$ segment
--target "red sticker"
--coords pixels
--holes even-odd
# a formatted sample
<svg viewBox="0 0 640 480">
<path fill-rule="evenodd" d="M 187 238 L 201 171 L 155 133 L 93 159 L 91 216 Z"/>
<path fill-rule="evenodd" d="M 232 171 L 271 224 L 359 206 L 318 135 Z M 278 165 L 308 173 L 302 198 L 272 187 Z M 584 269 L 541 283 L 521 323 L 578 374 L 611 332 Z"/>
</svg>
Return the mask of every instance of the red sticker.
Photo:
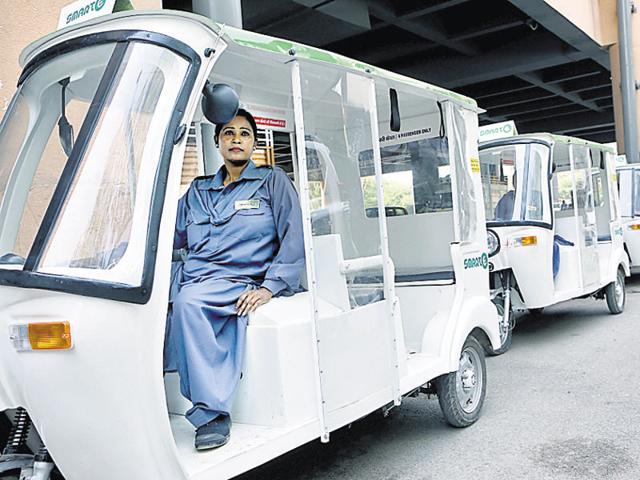
<svg viewBox="0 0 640 480">
<path fill-rule="evenodd" d="M 284 128 L 286 125 L 286 120 L 282 119 L 277 119 L 265 117 L 254 117 L 258 125 L 268 127 L 273 127 Z"/>
</svg>

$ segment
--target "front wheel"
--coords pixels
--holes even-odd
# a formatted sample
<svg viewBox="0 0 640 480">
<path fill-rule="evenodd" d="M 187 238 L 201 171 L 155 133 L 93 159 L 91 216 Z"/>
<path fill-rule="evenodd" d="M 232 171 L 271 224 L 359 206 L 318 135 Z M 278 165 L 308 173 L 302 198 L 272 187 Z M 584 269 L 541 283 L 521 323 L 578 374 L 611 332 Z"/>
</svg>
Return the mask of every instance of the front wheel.
<svg viewBox="0 0 640 480">
<path fill-rule="evenodd" d="M 611 314 L 619 314 L 623 312 L 626 300 L 625 287 L 625 275 L 623 269 L 619 268 L 614 282 L 610 283 L 605 289 L 605 295 L 608 308 Z"/>
<path fill-rule="evenodd" d="M 454 427 L 466 427 L 476 422 L 479 417 L 486 393 L 486 367 L 483 348 L 473 336 L 469 336 L 464 343 L 460 357 L 458 371 L 448 373 L 439 377 L 434 381 L 440 406 L 447 422 Z"/>
</svg>

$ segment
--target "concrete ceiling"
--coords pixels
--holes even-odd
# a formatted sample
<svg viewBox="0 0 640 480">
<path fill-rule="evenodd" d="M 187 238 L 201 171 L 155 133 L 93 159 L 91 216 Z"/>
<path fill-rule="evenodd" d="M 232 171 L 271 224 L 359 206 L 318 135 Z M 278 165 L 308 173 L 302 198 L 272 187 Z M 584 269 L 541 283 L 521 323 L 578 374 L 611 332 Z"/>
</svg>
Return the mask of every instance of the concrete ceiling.
<svg viewBox="0 0 640 480">
<path fill-rule="evenodd" d="M 316 46 L 451 89 L 475 98 L 487 112 L 480 116 L 481 124 L 513 119 L 520 132 L 549 131 L 605 142 L 614 141 L 614 117 L 608 52 L 541 0 L 242 0 L 244 28 Z M 169 0 L 164 3 L 181 3 L 184 9 L 188 0 Z"/>
</svg>

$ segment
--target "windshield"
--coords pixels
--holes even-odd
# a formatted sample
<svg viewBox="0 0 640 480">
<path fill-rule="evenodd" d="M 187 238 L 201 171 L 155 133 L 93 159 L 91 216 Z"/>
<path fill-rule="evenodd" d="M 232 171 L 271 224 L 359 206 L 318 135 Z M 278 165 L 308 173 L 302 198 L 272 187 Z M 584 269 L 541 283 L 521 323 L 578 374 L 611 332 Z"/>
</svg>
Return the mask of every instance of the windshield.
<svg viewBox="0 0 640 480">
<path fill-rule="evenodd" d="M 189 64 L 186 60 L 158 45 L 132 42 L 88 47 L 58 56 L 37 68 L 20 87 L 0 129 L 0 268 L 23 269 L 28 257 L 38 250 L 36 270 L 69 276 L 101 279 L 136 285 L 140 284 L 151 193 L 163 139 Z"/>
<path fill-rule="evenodd" d="M 493 223 L 504 223 L 541 222 L 550 224 L 550 217 L 548 185 L 546 174 L 548 167 L 550 150 L 548 146 L 536 143 L 519 143 L 502 145 L 481 150 L 480 159 L 486 221 Z"/>
</svg>

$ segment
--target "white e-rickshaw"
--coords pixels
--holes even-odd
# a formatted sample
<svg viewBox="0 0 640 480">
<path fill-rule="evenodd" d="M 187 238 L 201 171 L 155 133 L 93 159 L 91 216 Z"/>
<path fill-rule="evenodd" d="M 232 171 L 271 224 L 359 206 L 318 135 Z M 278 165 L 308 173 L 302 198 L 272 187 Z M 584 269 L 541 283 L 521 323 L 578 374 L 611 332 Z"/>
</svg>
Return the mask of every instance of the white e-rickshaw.
<svg viewBox="0 0 640 480">
<path fill-rule="evenodd" d="M 622 313 L 625 303 L 625 276 L 629 275 L 629 261 L 624 249 L 615 178 L 614 152 L 609 147 L 579 139 L 542 133 L 522 135 L 483 143 L 479 146 L 490 260 L 492 296 L 502 314 L 501 331 L 502 345 L 497 354 L 506 351 L 510 347 L 515 310 L 528 310 L 536 315 L 545 307 L 570 299 L 588 296 L 606 299 L 610 313 Z"/>
<path fill-rule="evenodd" d="M 21 58 L 24 70 L 0 131 L 0 411 L 16 413 L 6 449 L 0 459 L 0 478 L 46 479 L 58 471 L 68 480 L 133 479 L 222 479 L 236 476 L 316 438 L 329 442 L 330 433 L 372 412 L 398 407 L 406 396 L 436 392 L 447 422 L 461 428 L 477 420 L 487 390 L 484 351 L 500 347 L 499 317 L 489 295 L 488 260 L 477 146 L 477 106 L 469 98 L 313 48 L 222 26 L 196 15 L 164 12 L 119 13 L 59 31 L 27 47 Z M 233 409 L 231 440 L 225 447 L 202 453 L 193 448 L 193 428 L 184 417 L 186 407 L 175 373 L 163 376 L 163 346 L 169 294 L 173 235 L 178 199 L 194 175 L 215 173 L 219 163 L 209 119 L 229 109 L 229 97 L 209 97 L 211 84 L 227 84 L 256 116 L 261 128 L 261 160 L 287 170 L 298 189 L 303 213 L 306 256 L 305 292 L 274 299 L 250 315 L 244 367 Z M 383 183 L 396 181 L 404 191 L 400 197 L 383 197 Z M 386 208 L 399 201 L 402 215 L 386 219 Z"/>
<path fill-rule="evenodd" d="M 636 274 L 640 272 L 640 165 L 636 164 L 628 164 L 617 167 L 617 171 L 619 194 L 620 211 L 622 224 L 625 249 L 629 257 L 631 273 Z"/>
</svg>

